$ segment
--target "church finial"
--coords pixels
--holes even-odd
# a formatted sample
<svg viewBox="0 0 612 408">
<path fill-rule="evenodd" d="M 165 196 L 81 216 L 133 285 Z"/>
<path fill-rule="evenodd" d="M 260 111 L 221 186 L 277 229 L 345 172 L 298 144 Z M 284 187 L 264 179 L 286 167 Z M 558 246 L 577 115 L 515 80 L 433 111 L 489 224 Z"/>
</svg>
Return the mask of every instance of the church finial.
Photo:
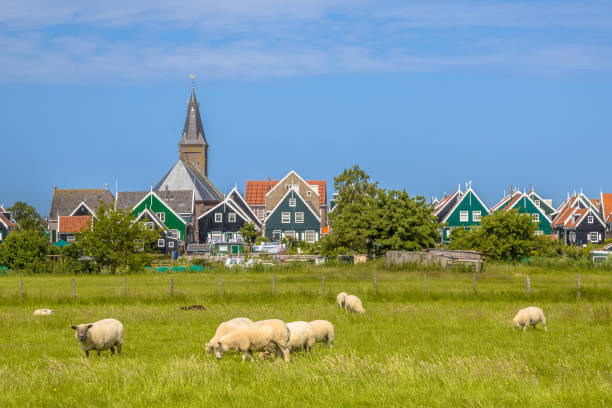
<svg viewBox="0 0 612 408">
<path fill-rule="evenodd" d="M 192 89 L 196 88 L 195 87 L 195 76 L 192 74 L 189 75 L 189 76 L 192 81 Z"/>
</svg>

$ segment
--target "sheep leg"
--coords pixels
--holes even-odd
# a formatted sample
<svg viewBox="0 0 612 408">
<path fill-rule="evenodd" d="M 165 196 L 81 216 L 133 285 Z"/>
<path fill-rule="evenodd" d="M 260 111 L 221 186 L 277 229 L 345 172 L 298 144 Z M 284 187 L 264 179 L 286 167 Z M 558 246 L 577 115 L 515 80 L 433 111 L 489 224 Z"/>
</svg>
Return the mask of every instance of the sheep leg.
<svg viewBox="0 0 612 408">
<path fill-rule="evenodd" d="M 542 321 L 542 325 L 545 332 L 547 332 L 547 328 L 545 323 L 543 322 Z"/>
<path fill-rule="evenodd" d="M 282 351 L 282 352 L 284 356 L 284 360 L 285 362 L 289 362 L 290 360 L 290 353 L 288 348 L 284 348 Z"/>
<path fill-rule="evenodd" d="M 247 351 L 243 351 L 242 354 L 242 363 L 244 363 L 247 356 Z"/>
<path fill-rule="evenodd" d="M 111 346 L 110 348 L 111 354 L 114 354 L 115 352 L 115 350 L 114 346 Z"/>
<path fill-rule="evenodd" d="M 120 344 L 115 345 L 117 346 L 117 354 L 120 354 L 121 352 L 122 345 Z"/>
<path fill-rule="evenodd" d="M 528 324 L 524 324 L 526 325 L 523 325 L 523 332 L 525 332 L 527 330 Z"/>
<path fill-rule="evenodd" d="M 254 363 L 253 354 L 251 350 L 248 350 L 248 355 L 252 363 L 253 361 Z"/>
<path fill-rule="evenodd" d="M 100 356 L 101 354 L 101 350 L 97 350 L 97 356 Z"/>
<path fill-rule="evenodd" d="M 84 351 L 85 356 L 88 357 L 89 357 L 89 351 L 87 350 L 88 351 Z"/>
</svg>

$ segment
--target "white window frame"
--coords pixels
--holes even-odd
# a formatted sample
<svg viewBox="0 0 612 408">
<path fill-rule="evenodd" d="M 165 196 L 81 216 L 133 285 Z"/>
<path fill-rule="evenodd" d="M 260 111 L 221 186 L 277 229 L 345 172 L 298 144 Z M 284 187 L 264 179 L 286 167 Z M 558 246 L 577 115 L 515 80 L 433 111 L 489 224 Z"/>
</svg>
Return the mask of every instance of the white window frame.
<svg viewBox="0 0 612 408">
<path fill-rule="evenodd" d="M 313 243 L 316 242 L 316 232 L 313 230 L 306 230 L 304 234 L 304 240 L 309 243 Z"/>
<path fill-rule="evenodd" d="M 588 216 L 587 219 L 587 223 L 592 224 L 594 223 L 594 216 Z"/>
<path fill-rule="evenodd" d="M 536 206 L 540 206 L 540 200 L 536 200 L 534 201 Z"/>
<path fill-rule="evenodd" d="M 445 228 L 445 232 L 446 238 L 450 238 L 451 232 L 451 228 L 447 228 L 446 230 Z"/>
<path fill-rule="evenodd" d="M 289 236 L 293 238 L 296 238 L 296 232 L 293 230 L 288 230 L 286 231 L 285 231 L 284 235 L 285 237 Z"/>
<path fill-rule="evenodd" d="M 541 230 L 536 230 L 535 233 L 535 235 L 543 235 L 543 231 Z"/>
<path fill-rule="evenodd" d="M 150 230 L 154 230 L 154 223 L 152 222 L 145 222 L 144 224 L 146 229 Z"/>
<path fill-rule="evenodd" d="M 233 213 L 228 213 L 228 222 L 233 223 L 237 222 L 236 221 L 236 213 L 235 213 L 231 212 Z"/>
<path fill-rule="evenodd" d="M 304 212 L 295 212 L 294 215 L 294 222 L 297 223 L 304 223 Z"/>
<path fill-rule="evenodd" d="M 589 242 L 594 243 L 598 242 L 599 240 L 599 233 L 595 231 L 591 232 L 589 232 L 588 239 Z M 593 238 L 594 235 L 594 240 Z"/>
<path fill-rule="evenodd" d="M 157 243 L 158 248 L 162 248 L 165 247 L 165 239 L 159 239 L 158 238 Z"/>
<path fill-rule="evenodd" d="M 162 223 L 165 223 L 165 215 L 167 215 L 163 212 L 158 212 L 157 211 L 156 216 Z"/>
<path fill-rule="evenodd" d="M 211 239 L 214 243 L 215 242 L 222 239 L 222 232 L 220 231 L 212 231 L 211 235 Z"/>
<path fill-rule="evenodd" d="M 532 218 L 532 222 L 535 223 L 539 223 L 540 219 L 539 218 L 539 213 L 533 213 L 531 214 Z"/>
<path fill-rule="evenodd" d="M 282 212 L 281 215 L 281 223 L 285 224 L 290 223 L 291 223 L 291 213 L 289 212 Z"/>
<path fill-rule="evenodd" d="M 67 235 L 66 240 L 68 242 L 74 242 L 75 240 L 75 236 L 73 235 Z"/>
<path fill-rule="evenodd" d="M 296 207 L 297 199 L 295 198 L 289 198 L 289 207 Z"/>
<path fill-rule="evenodd" d="M 469 222 L 469 211 L 460 211 L 460 217 L 459 221 L 462 222 Z"/>
<path fill-rule="evenodd" d="M 170 248 L 174 248 L 174 241 L 170 241 L 172 240 L 168 241 L 168 247 Z"/>
<path fill-rule="evenodd" d="M 257 211 L 257 217 L 260 219 L 264 219 L 265 215 L 265 210 L 260 208 L 258 208 Z"/>
<path fill-rule="evenodd" d="M 174 229 L 170 230 L 172 237 L 174 237 L 176 239 L 180 239 L 180 231 L 177 229 Z"/>
<path fill-rule="evenodd" d="M 307 192 L 307 196 L 309 196 L 310 197 L 312 193 L 309 189 Z"/>
<path fill-rule="evenodd" d="M 223 220 L 222 213 L 215 213 L 214 216 L 214 222 L 217 223 L 221 223 Z"/>
<path fill-rule="evenodd" d="M 481 211 L 477 210 L 479 211 L 472 211 L 472 220 L 475 222 L 480 222 L 481 220 Z"/>
</svg>

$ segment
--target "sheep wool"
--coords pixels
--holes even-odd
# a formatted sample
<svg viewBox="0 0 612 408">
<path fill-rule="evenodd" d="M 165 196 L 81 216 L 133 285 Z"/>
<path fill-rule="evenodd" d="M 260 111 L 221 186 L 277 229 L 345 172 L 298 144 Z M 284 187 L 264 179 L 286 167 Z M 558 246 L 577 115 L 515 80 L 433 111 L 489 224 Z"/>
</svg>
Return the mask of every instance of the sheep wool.
<svg viewBox="0 0 612 408">
<path fill-rule="evenodd" d="M 51 315 L 55 312 L 53 310 L 44 308 L 42 309 L 38 309 L 34 311 L 33 315 L 36 316 L 46 316 Z"/>
<path fill-rule="evenodd" d="M 286 363 L 290 360 L 289 349 L 289 340 L 290 334 L 286 323 L 278 319 L 272 319 L 255 322 L 247 325 L 241 326 L 221 337 L 216 343 L 214 347 L 215 357 L 220 360 L 226 352 L 232 350 L 242 353 L 243 363 L 248 355 L 253 362 L 252 351 L 265 351 L 273 346 L 277 351 L 277 355 L 282 354 Z"/>
<path fill-rule="evenodd" d="M 515 329 L 522 325 L 524 332 L 530 324 L 535 330 L 537 323 L 541 323 L 545 332 L 547 331 L 546 323 L 546 319 L 543 312 L 539 307 L 532 306 L 519 310 L 513 320 L 513 328 Z"/>
<path fill-rule="evenodd" d="M 308 355 L 316 340 L 314 329 L 310 323 L 303 321 L 296 321 L 294 322 L 286 323 L 290 333 L 289 344 L 290 351 L 294 351 L 304 349 Z"/>
<path fill-rule="evenodd" d="M 367 310 L 364 309 L 361 301 L 357 296 L 353 295 L 349 295 L 346 299 L 345 303 L 347 310 L 353 313 L 363 313 Z"/>
<path fill-rule="evenodd" d="M 206 352 L 211 355 L 214 351 L 214 347 L 217 341 L 223 336 L 227 334 L 237 328 L 241 326 L 251 324 L 252 322 L 249 318 L 239 317 L 222 323 L 218 326 L 214 335 L 206 345 Z"/>
<path fill-rule="evenodd" d="M 346 297 L 349 295 L 345 292 L 341 292 L 336 296 L 337 303 L 340 309 L 345 309 L 345 305 Z"/>
<path fill-rule="evenodd" d="M 104 350 L 110 349 L 111 353 L 114 354 L 116 346 L 118 354 L 120 354 L 124 339 L 124 328 L 121 322 L 115 319 L 104 319 L 94 323 L 86 324 L 80 324 L 76 326 L 71 326 L 75 331 L 75 336 L 79 343 L 79 345 L 87 357 L 89 356 L 89 351 L 93 349 L 97 351 L 98 355 Z"/>
<path fill-rule="evenodd" d="M 335 338 L 335 331 L 334 327 L 332 323 L 326 320 L 317 320 L 309 322 L 314 331 L 315 337 L 315 342 L 321 342 L 326 343 L 328 347 L 333 347 L 333 343 Z"/>
</svg>

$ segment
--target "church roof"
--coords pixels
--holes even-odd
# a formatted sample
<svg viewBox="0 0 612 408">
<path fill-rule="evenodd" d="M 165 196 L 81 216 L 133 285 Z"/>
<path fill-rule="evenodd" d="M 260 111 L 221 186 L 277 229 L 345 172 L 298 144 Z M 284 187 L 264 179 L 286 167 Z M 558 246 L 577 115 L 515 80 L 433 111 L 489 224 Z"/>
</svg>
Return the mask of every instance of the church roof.
<svg viewBox="0 0 612 408">
<path fill-rule="evenodd" d="M 179 145 L 192 144 L 203 145 L 201 144 L 207 145 L 199 109 L 199 103 L 196 97 L 194 88 L 192 88 L 190 99 L 187 105 L 187 113 L 182 136 L 179 142 Z"/>
<path fill-rule="evenodd" d="M 204 176 L 192 165 L 188 162 L 183 160 L 178 160 L 176 163 L 168 172 L 157 184 L 153 189 L 157 191 L 162 191 L 167 189 L 170 191 L 187 190 L 191 190 L 195 191 L 195 201 L 223 201 L 223 195 L 208 178 Z"/>
</svg>

